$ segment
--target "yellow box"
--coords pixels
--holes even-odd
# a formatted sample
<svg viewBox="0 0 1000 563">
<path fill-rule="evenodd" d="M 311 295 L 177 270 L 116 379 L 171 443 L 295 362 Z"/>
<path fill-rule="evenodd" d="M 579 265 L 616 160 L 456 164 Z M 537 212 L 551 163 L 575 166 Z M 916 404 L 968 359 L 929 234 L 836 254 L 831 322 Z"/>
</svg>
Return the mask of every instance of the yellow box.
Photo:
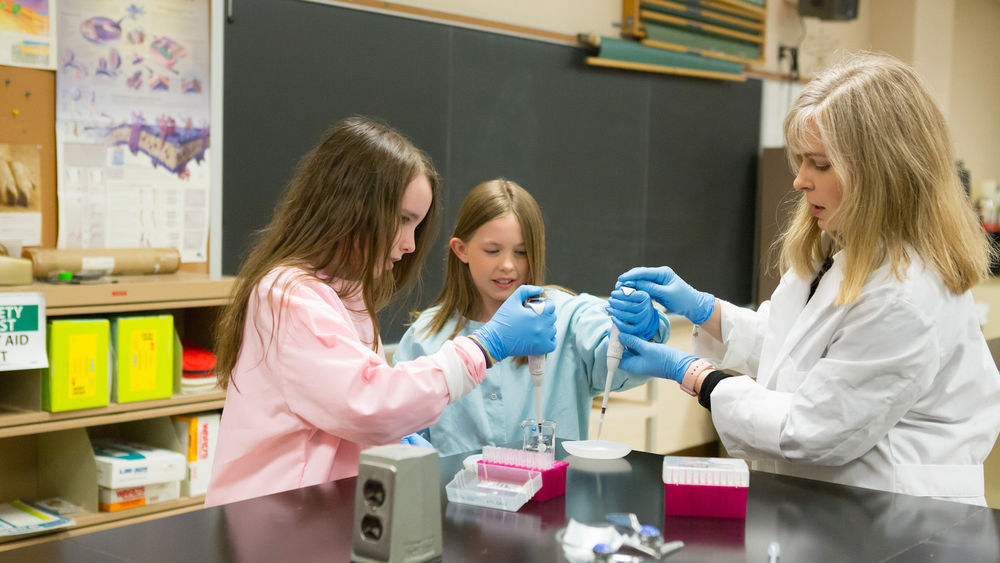
<svg viewBox="0 0 1000 563">
<path fill-rule="evenodd" d="M 52 320 L 47 323 L 47 345 L 50 367 L 42 370 L 42 409 L 51 412 L 56 412 L 106 406 L 109 402 L 109 322 L 105 319 L 86 319 L 70 320 Z"/>
<path fill-rule="evenodd" d="M 172 315 L 158 315 L 160 316 L 118 317 L 112 321 L 112 343 L 113 361 L 112 400 L 121 403 L 172 397 L 173 392 L 174 332 Z"/>
</svg>

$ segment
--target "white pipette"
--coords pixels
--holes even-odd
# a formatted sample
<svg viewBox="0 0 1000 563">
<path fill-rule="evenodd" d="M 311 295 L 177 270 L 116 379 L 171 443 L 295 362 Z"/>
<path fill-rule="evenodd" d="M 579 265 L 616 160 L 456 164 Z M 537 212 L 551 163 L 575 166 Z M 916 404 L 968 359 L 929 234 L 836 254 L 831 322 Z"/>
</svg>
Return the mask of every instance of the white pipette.
<svg viewBox="0 0 1000 563">
<path fill-rule="evenodd" d="M 624 351 L 624 347 L 621 343 L 618 337 L 620 331 L 612 322 L 609 332 L 609 337 L 607 353 L 607 373 L 597 435 L 597 440 L 599 440 L 602 432 L 613 377 Z M 630 295 L 636 289 L 625 286 L 621 289 L 626 295 Z"/>
<path fill-rule="evenodd" d="M 538 426 L 539 435 L 541 435 L 541 424 L 543 420 L 542 413 L 542 384 L 544 380 L 546 359 L 546 355 L 536 355 L 528 357 L 529 371 L 532 382 L 534 386 L 536 402 L 536 419 Z M 530 297 L 525 302 L 525 306 L 528 306 L 538 314 L 543 314 L 545 303 L 545 299 L 540 297 Z"/>
</svg>

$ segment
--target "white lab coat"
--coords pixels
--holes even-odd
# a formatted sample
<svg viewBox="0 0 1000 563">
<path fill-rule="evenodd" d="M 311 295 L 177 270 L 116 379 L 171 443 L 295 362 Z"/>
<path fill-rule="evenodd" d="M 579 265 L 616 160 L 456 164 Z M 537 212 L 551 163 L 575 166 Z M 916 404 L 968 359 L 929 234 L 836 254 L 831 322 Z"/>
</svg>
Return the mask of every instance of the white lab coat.
<svg viewBox="0 0 1000 563">
<path fill-rule="evenodd" d="M 937 274 L 915 259 L 903 282 L 894 278 L 888 265 L 876 271 L 864 286 L 859 299 L 848 307 L 833 305 L 843 274 L 843 255 L 839 254 L 807 304 L 810 281 L 786 272 L 771 299 L 755 311 L 721 302 L 723 344 L 701 330 L 695 330 L 694 352 L 720 367 L 757 377 L 731 377 L 720 382 L 711 395 L 713 422 L 729 454 L 755 461 L 755 468 L 790 475 L 900 493 L 985 504 L 983 464 L 1000 431 L 1000 375 L 992 359 L 973 308 L 971 292 L 956 295 L 948 291 Z"/>
</svg>

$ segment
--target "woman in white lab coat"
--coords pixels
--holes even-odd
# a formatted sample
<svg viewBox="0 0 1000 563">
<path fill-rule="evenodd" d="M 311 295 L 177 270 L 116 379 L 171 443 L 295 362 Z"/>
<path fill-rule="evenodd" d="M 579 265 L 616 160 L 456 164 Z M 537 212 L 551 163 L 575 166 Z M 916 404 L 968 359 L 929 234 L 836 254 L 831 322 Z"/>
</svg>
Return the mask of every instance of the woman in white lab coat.
<svg viewBox="0 0 1000 563">
<path fill-rule="evenodd" d="M 859 55 L 820 74 L 801 93 L 784 123 L 789 158 L 797 172 L 798 207 L 782 237 L 781 262 L 785 273 L 771 299 L 755 311 L 739 307 L 692 288 L 668 268 L 636 268 L 620 276 L 619 282 L 646 291 L 670 311 L 685 315 L 695 323 L 694 356 L 636 338 L 624 317 L 612 310 L 627 350 L 621 369 L 673 379 L 711 411 L 715 426 L 729 454 L 755 461 L 756 469 L 899 493 L 985 504 L 983 466 L 1000 428 L 1000 377 L 981 332 L 970 289 L 987 274 L 991 248 L 959 182 L 945 120 L 919 77 L 905 64 L 882 55 Z"/>
</svg>

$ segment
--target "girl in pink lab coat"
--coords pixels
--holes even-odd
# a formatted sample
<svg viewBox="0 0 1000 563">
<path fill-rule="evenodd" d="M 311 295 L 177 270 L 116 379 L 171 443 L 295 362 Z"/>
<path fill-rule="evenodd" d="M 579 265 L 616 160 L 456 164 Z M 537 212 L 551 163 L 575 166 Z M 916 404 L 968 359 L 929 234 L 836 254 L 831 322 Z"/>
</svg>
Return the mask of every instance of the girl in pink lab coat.
<svg viewBox="0 0 1000 563">
<path fill-rule="evenodd" d="M 390 443 L 436 422 L 443 409 L 476 387 L 484 379 L 486 368 L 505 357 L 548 353 L 555 348 L 554 306 L 549 303 L 542 315 L 522 306 L 523 300 L 543 290 L 523 285 L 477 333 L 450 341 L 437 353 L 390 367 L 384 357 L 376 314 L 396 292 L 415 282 L 436 230 L 439 209 L 438 178 L 429 159 L 402 135 L 383 124 L 355 116 L 337 123 L 301 161 L 268 227 L 263 230 L 235 282 L 232 299 L 220 319 L 216 334 L 219 384 L 227 393 L 206 505 L 216 505 L 357 475 L 358 452 L 367 446 Z"/>
</svg>

